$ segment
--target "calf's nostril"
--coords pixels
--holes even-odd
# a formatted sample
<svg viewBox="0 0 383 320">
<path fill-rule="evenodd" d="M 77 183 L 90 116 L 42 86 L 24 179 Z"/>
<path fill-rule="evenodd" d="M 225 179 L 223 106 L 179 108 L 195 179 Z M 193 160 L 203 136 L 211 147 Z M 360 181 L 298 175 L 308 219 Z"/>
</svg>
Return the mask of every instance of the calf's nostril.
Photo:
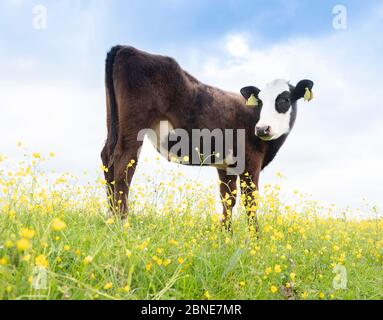
<svg viewBox="0 0 383 320">
<path fill-rule="evenodd" d="M 257 136 L 262 137 L 266 137 L 270 135 L 271 133 L 271 126 L 264 126 L 262 127 L 256 127 L 256 132 Z"/>
</svg>

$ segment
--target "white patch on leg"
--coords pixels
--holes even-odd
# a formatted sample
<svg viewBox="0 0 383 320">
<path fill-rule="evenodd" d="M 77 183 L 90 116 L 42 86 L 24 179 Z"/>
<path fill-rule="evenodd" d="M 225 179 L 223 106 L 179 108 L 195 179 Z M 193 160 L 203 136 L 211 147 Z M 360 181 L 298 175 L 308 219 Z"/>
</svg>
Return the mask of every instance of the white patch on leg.
<svg viewBox="0 0 383 320">
<path fill-rule="evenodd" d="M 171 161 L 171 158 L 175 156 L 171 154 L 170 154 L 169 150 L 168 150 L 164 147 L 164 143 L 166 146 L 166 142 L 170 133 L 174 132 L 174 128 L 170 121 L 166 120 L 160 120 L 153 125 L 151 129 L 154 131 L 155 135 L 152 135 L 148 136 L 149 140 L 153 145 L 156 150 L 169 161 Z"/>
</svg>

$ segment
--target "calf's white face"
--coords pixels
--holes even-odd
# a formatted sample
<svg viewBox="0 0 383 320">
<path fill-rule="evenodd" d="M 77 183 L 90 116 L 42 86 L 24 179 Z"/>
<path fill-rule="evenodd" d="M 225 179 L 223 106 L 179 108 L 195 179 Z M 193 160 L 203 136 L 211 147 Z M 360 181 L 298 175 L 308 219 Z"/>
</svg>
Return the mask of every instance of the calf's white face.
<svg viewBox="0 0 383 320">
<path fill-rule="evenodd" d="M 303 80 L 298 83 L 296 87 L 290 85 L 288 81 L 277 79 L 270 83 L 262 90 L 255 87 L 246 87 L 241 90 L 242 95 L 247 99 L 247 105 L 250 107 L 258 108 L 259 114 L 259 120 L 255 125 L 255 135 L 265 141 L 275 140 L 289 133 L 292 128 L 296 115 L 296 103 L 298 99 L 305 97 L 309 102 L 312 98 L 312 92 L 313 82 L 309 80 Z"/>
<path fill-rule="evenodd" d="M 259 99 L 261 103 L 261 109 L 259 122 L 255 125 L 255 132 L 261 139 L 268 140 L 276 139 L 290 132 L 290 121 L 292 109 L 290 105 L 290 89 L 288 83 L 283 80 L 276 80 L 268 85 L 259 93 Z M 284 108 L 278 108 L 278 106 L 282 106 L 282 104 L 286 104 Z"/>
</svg>

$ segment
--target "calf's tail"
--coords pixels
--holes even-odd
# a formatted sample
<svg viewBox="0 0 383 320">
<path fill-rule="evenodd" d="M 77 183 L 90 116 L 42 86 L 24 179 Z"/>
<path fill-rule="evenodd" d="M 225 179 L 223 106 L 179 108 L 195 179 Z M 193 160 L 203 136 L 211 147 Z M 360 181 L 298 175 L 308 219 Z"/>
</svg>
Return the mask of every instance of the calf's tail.
<svg viewBox="0 0 383 320">
<path fill-rule="evenodd" d="M 118 45 L 111 48 L 107 55 L 105 67 L 105 81 L 109 99 L 109 117 L 108 130 L 107 147 L 110 159 L 110 165 L 113 161 L 113 156 L 114 150 L 117 144 L 118 138 L 118 121 L 119 123 L 118 115 L 118 111 L 115 93 L 113 74 L 115 59 L 118 53 L 123 47 L 123 46 Z"/>
</svg>

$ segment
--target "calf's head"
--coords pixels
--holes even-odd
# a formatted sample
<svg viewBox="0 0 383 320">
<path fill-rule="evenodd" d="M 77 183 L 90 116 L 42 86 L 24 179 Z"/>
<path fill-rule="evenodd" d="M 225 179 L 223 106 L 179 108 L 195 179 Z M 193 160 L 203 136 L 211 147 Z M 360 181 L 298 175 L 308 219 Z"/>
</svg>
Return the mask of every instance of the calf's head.
<svg viewBox="0 0 383 320">
<path fill-rule="evenodd" d="M 307 101 L 311 101 L 313 97 L 312 90 L 314 83 L 310 80 L 302 80 L 294 87 L 287 81 L 278 79 L 270 83 L 262 90 L 253 86 L 249 86 L 241 89 L 241 93 L 246 100 L 246 104 L 250 107 L 259 108 L 260 114 L 259 121 L 255 125 L 255 134 L 261 139 L 265 141 L 275 140 L 290 132 L 294 123 L 296 115 L 296 105 L 298 100 L 303 98 Z"/>
</svg>

